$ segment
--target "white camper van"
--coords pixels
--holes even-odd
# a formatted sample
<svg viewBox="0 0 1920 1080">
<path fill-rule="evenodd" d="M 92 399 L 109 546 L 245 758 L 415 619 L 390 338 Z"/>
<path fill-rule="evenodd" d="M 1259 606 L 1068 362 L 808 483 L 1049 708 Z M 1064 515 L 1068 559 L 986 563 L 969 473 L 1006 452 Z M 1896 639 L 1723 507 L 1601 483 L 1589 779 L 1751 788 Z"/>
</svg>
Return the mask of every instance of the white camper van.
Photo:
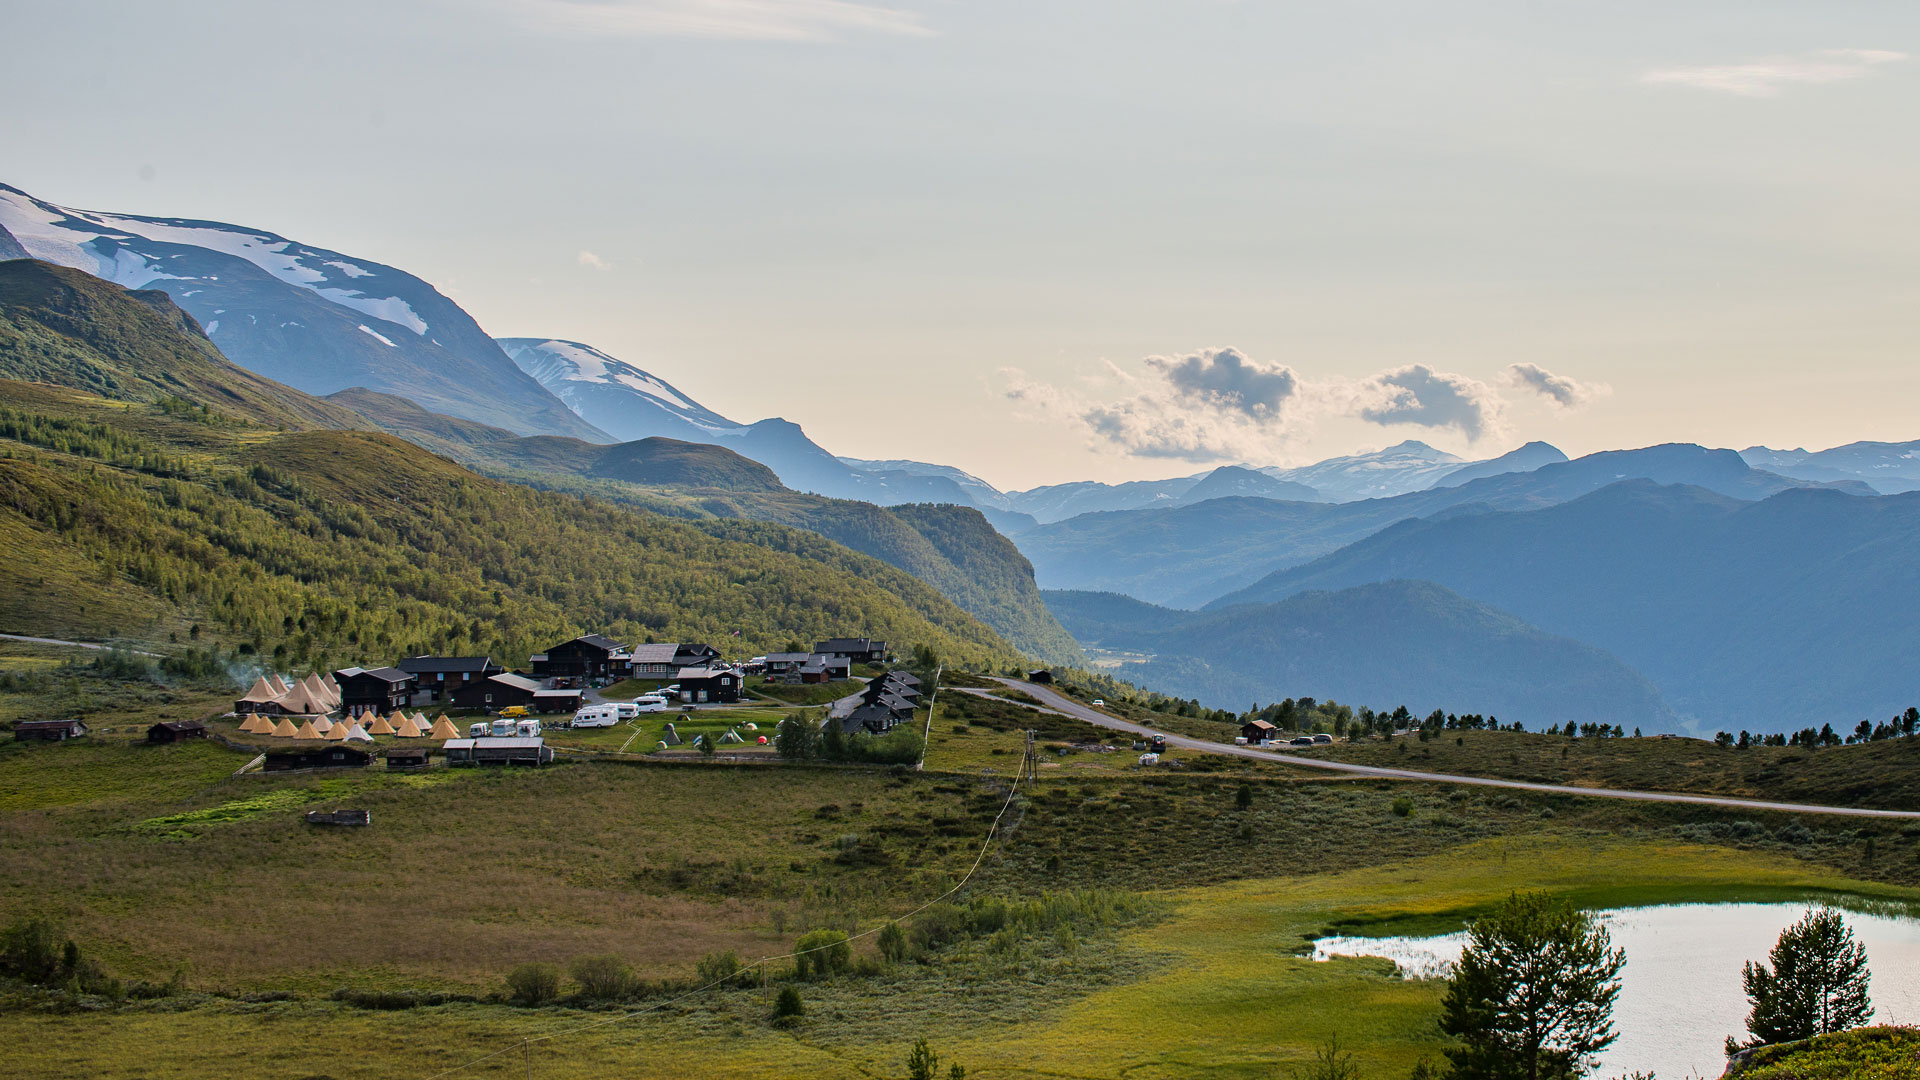
<svg viewBox="0 0 1920 1080">
<path fill-rule="evenodd" d="M 636 715 L 669 711 L 670 706 L 667 699 L 657 694 L 650 694 L 637 697 L 632 704 Z"/>
<path fill-rule="evenodd" d="M 572 725 L 577 728 L 590 728 L 613 727 L 621 720 L 619 706 L 612 704 L 586 706 L 574 714 Z"/>
</svg>

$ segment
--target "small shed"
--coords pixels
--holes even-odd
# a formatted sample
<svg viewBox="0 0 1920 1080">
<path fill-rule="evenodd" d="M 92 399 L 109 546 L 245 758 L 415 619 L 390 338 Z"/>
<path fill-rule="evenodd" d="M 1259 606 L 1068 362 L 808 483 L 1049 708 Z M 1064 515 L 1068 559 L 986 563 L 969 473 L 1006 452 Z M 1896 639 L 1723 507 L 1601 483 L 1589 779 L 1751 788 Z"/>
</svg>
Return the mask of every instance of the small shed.
<svg viewBox="0 0 1920 1080">
<path fill-rule="evenodd" d="M 270 752 L 265 755 L 264 771 L 288 771 L 333 768 L 367 768 L 374 757 L 371 752 L 350 747 L 331 745 L 320 748 Z"/>
<path fill-rule="evenodd" d="M 305 819 L 308 824 L 327 826 L 370 826 L 370 810 L 362 809 L 342 809 L 332 811 L 312 810 L 306 812 Z"/>
<path fill-rule="evenodd" d="M 1256 745 L 1262 741 L 1274 738 L 1278 729 L 1270 722 L 1263 720 L 1255 719 L 1242 726 L 1241 734 L 1249 743 Z"/>
<path fill-rule="evenodd" d="M 1052 685 L 1055 680 L 1051 671 L 1043 668 L 1027 672 L 1027 680 L 1031 683 L 1042 685 Z"/>
<path fill-rule="evenodd" d="M 86 724 L 77 720 L 54 720 L 18 721 L 13 728 L 15 741 L 62 741 L 87 735 L 89 730 Z"/>
<path fill-rule="evenodd" d="M 205 725 L 198 721 L 188 720 L 156 723 L 147 729 L 147 741 L 151 744 L 170 744 L 192 739 L 204 739 L 209 735 Z"/>
<path fill-rule="evenodd" d="M 427 748 L 393 748 L 386 753 L 386 765 L 389 770 L 416 770 L 428 768 L 430 762 L 430 753 Z"/>
<path fill-rule="evenodd" d="M 479 765 L 543 765 L 552 762 L 553 754 L 541 737 L 497 737 L 448 740 L 442 747 L 449 766 Z"/>
<path fill-rule="evenodd" d="M 584 692 L 578 689 L 554 688 L 534 691 L 530 708 L 537 713 L 569 713 L 577 711 L 584 705 Z"/>
</svg>

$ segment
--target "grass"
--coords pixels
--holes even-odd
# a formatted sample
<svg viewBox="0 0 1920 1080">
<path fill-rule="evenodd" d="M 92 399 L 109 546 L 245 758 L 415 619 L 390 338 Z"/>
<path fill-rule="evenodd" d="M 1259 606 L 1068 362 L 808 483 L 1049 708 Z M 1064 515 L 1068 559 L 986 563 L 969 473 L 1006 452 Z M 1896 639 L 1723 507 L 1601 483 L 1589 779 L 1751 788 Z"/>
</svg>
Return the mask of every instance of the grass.
<svg viewBox="0 0 1920 1080">
<path fill-rule="evenodd" d="M 1314 964 L 1296 955 L 1320 931 L 1392 933 L 1452 927 L 1515 887 L 1545 887 L 1593 904 L 1799 896 L 1826 890 L 1906 902 L 1920 900 L 1920 828 L 1311 775 L 1200 754 L 1175 767 L 1141 768 L 1132 753 L 1053 752 L 1109 733 L 952 688 L 942 691 L 926 771 L 632 761 L 564 764 L 544 769 L 230 776 L 246 756 L 207 742 L 155 747 L 115 738 L 0 748 L 0 917 L 49 912 L 116 975 L 160 981 L 181 967 L 197 996 L 61 1015 L 19 999 L 0 1011 L 0 1038 L 27 1051 L 33 1076 L 137 1075 L 162 1080 L 244 1071 L 268 1077 L 425 1075 L 519 1039 L 619 1015 L 570 1007 L 524 1010 L 489 1001 L 515 963 L 614 952 L 650 979 L 684 979 L 707 953 L 780 954 L 809 928 L 869 929 L 942 893 L 971 865 L 1031 727 L 1051 765 L 1014 802 L 969 894 L 1026 897 L 1065 887 L 1133 888 L 1155 897 L 1158 921 L 1122 931 L 972 941 L 918 963 L 801 987 L 810 1014 L 797 1028 L 774 1029 L 759 990 L 732 990 L 541 1046 L 536 1076 L 893 1076 L 917 1036 L 978 1076 L 1266 1077 L 1291 1067 L 1334 1030 L 1361 1055 L 1365 1076 L 1400 1076 L 1434 1050 L 1435 986 L 1401 981 L 1376 959 Z M 329 999 L 339 986 L 379 993 L 434 990 L 474 999 L 387 1013 Z M 308 828 L 302 809 L 368 807 L 371 829 Z M 683 731 L 779 718 L 784 708 L 698 711 Z M 589 746 L 634 734 L 624 727 L 554 733 Z M 525 1059 L 510 1055 L 462 1076 L 524 1075 Z M 644 739 L 669 718 L 644 716 Z"/>
<path fill-rule="evenodd" d="M 1309 939 L 1334 922 L 1474 911 L 1521 887 L 1580 893 L 1631 884 L 1646 899 L 1698 899 L 1754 883 L 1785 889 L 1836 888 L 1910 898 L 1913 893 L 1835 877 L 1803 862 L 1691 845 L 1549 833 L 1511 842 L 1484 842 L 1423 858 L 1336 873 L 1256 879 L 1164 892 L 1162 918 L 1116 936 L 1028 940 L 1001 951 L 988 939 L 924 964 L 800 987 L 810 1016 L 791 1031 L 773 1028 L 762 991 L 732 990 L 539 1045 L 531 1056 L 535 1075 L 547 1078 L 621 1076 L 857 1077 L 900 1075 L 907 1045 L 924 1034 L 946 1059 L 987 1077 L 1126 1076 L 1157 1080 L 1284 1075 L 1336 1031 L 1359 1054 L 1364 1076 L 1404 1076 L 1421 1056 L 1438 1057 L 1433 1020 L 1440 987 L 1396 978 L 1387 962 L 1360 958 L 1315 963 L 1299 956 Z M 0 1014 L 0 1035 L 28 1051 L 35 1075 L 53 1080 L 136 1071 L 152 1080 L 172 1080 L 239 1069 L 268 1077 L 429 1075 L 533 1035 L 551 1034 L 620 1015 L 564 1008 L 525 1010 L 475 1002 L 382 1013 L 311 999 L 259 1004 L 218 998 L 131 1006 L 96 1015 Z M 527 1060 L 517 1051 L 458 1075 L 523 1076 Z"/>
<path fill-rule="evenodd" d="M 1736 1075 L 1745 1080 L 1903 1080 L 1920 1074 L 1920 1029 L 1877 1027 L 1820 1036 L 1803 1042 L 1759 1050 Z"/>
<path fill-rule="evenodd" d="M 865 684 L 857 680 L 839 680 L 827 683 L 798 685 L 771 683 L 760 680 L 749 680 L 748 687 L 752 692 L 790 704 L 802 706 L 816 706 L 825 705 L 859 692 Z"/>
<path fill-rule="evenodd" d="M 1920 805 L 1920 737 L 1830 748 L 1760 747 L 1738 750 L 1695 739 L 1572 739 L 1555 735 L 1502 732 L 1444 732 L 1425 744 L 1416 738 L 1374 739 L 1318 749 L 1312 755 L 1372 765 L 1398 766 L 1549 783 L 1659 791 L 1678 791 L 1752 798 L 1907 809 Z"/>
</svg>

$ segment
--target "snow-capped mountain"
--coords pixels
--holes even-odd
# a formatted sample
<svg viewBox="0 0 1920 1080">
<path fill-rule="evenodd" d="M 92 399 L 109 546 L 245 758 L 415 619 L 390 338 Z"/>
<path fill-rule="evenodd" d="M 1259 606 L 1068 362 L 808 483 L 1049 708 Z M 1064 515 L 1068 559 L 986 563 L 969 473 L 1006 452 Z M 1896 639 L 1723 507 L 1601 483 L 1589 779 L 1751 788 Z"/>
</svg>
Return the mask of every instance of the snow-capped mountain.
<svg viewBox="0 0 1920 1080">
<path fill-rule="evenodd" d="M 690 441 L 712 441 L 697 437 L 703 432 L 710 436 L 724 434 L 737 437 L 746 427 L 699 404 L 661 378 L 592 347 L 561 339 L 501 338 L 496 341 L 520 370 L 531 376 L 584 419 L 625 442 L 659 435 Z"/>
<path fill-rule="evenodd" d="M 311 393 L 326 394 L 357 385 L 409 398 L 430 409 L 507 428 L 522 434 L 559 434 L 606 442 L 606 434 L 584 421 L 516 367 L 464 310 L 422 280 L 386 265 L 307 245 L 267 232 L 218 222 L 85 211 L 55 205 L 0 183 L 0 225 L 30 257 L 72 267 L 130 288 L 162 289 L 195 318 L 227 357 L 244 367 Z"/>
<path fill-rule="evenodd" d="M 949 476 L 898 469 L 857 467 L 839 459 L 811 440 L 799 426 L 778 417 L 742 425 L 697 402 L 659 376 L 588 345 L 562 339 L 502 338 L 498 343 L 515 364 L 586 420 L 623 441 L 659 436 L 723 446 L 773 469 L 784 485 L 795 490 L 886 505 L 926 502 L 976 506 L 995 518 L 1001 508 L 977 501 Z M 1031 524 L 1002 516 L 995 525 Z"/>
<path fill-rule="evenodd" d="M 1463 459 L 1413 439 L 1377 452 L 1336 457 L 1310 465 L 1293 468 L 1268 467 L 1258 470 L 1276 478 L 1306 485 L 1318 491 L 1329 501 L 1341 502 L 1388 497 L 1428 488 L 1444 476 L 1468 463 Z"/>
</svg>

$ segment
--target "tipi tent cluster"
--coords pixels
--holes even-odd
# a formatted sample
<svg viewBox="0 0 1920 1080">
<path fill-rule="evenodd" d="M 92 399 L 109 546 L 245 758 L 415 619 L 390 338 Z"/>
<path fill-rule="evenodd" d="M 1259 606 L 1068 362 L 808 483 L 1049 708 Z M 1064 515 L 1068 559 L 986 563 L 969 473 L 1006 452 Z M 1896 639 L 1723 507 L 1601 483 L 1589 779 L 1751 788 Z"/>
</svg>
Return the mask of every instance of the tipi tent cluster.
<svg viewBox="0 0 1920 1080">
<path fill-rule="evenodd" d="M 312 672 L 302 680 L 288 682 L 272 671 L 258 677 L 247 693 L 237 701 L 236 711 L 245 707 L 249 713 L 261 710 L 285 716 L 325 716 L 341 705 L 340 687 L 330 674 L 324 676 Z"/>
<path fill-rule="evenodd" d="M 323 714 L 304 716 L 300 724 L 293 723 L 294 717 L 282 716 L 277 720 L 251 711 L 241 721 L 240 730 L 247 733 L 282 738 L 322 741 L 352 741 L 371 742 L 374 736 L 393 736 L 401 738 L 429 738 L 443 740 L 462 737 L 456 727 L 444 716 L 430 722 L 424 713 L 407 714 L 396 709 L 389 717 L 371 713 L 362 717 L 333 720 Z"/>
</svg>

